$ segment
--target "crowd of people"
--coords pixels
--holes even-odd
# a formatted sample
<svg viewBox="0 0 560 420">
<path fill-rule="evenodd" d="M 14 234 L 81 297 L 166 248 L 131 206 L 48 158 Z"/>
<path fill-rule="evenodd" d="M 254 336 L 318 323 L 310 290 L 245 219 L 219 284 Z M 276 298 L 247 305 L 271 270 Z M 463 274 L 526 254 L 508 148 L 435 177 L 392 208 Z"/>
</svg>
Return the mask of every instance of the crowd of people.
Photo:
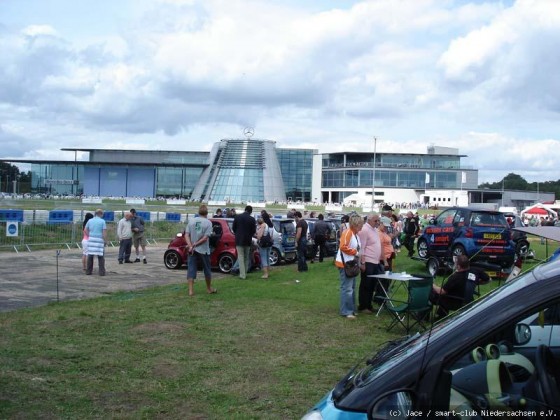
<svg viewBox="0 0 560 420">
<path fill-rule="evenodd" d="M 98 256 L 98 272 L 99 276 L 106 276 L 105 261 L 105 249 L 108 243 L 106 222 L 103 218 L 104 212 L 102 209 L 97 209 L 94 214 L 89 212 L 85 214 L 83 224 L 82 253 L 82 262 L 83 270 L 87 276 L 93 273 L 94 257 Z M 119 243 L 118 264 L 131 263 L 138 263 L 142 262 L 147 265 L 146 251 L 147 241 L 145 237 L 145 221 L 133 208 L 129 211 L 124 213 L 122 218 L 117 225 L 116 232 Z M 134 248 L 136 258 L 132 262 L 132 248 Z"/>
</svg>

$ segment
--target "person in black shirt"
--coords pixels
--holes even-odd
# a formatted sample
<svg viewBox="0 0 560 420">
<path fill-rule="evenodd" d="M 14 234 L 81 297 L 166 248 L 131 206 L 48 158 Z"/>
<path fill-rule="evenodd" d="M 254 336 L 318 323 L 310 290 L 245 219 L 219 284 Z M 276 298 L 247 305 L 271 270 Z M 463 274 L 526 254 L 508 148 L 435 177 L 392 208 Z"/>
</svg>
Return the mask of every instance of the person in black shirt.
<svg viewBox="0 0 560 420">
<path fill-rule="evenodd" d="M 476 286 L 480 284 L 484 284 L 490 281 L 488 274 L 479 268 L 471 267 L 467 255 L 459 255 L 456 260 L 456 270 L 441 287 L 434 285 L 431 293 L 430 300 L 433 304 L 438 306 L 436 314 L 439 317 L 445 316 L 452 310 L 456 310 L 473 300 Z"/>
<path fill-rule="evenodd" d="M 308 268 L 306 260 L 307 242 L 307 234 L 308 226 L 307 222 L 303 218 L 301 212 L 296 211 L 295 215 L 296 227 L 296 235 L 295 239 L 297 252 L 298 272 L 308 271 Z"/>
<path fill-rule="evenodd" d="M 232 229 L 235 235 L 235 241 L 239 264 L 239 276 L 241 279 L 245 279 L 249 265 L 250 251 L 253 237 L 256 232 L 256 221 L 251 215 L 253 206 L 247 205 L 244 212 L 235 216 L 232 226 Z"/>
<path fill-rule="evenodd" d="M 317 249 L 319 249 L 319 262 L 323 262 L 324 257 L 327 253 L 326 246 L 326 242 L 331 232 L 331 228 L 328 223 L 324 221 L 324 217 L 322 213 L 317 216 L 319 220 L 315 223 L 314 228 L 314 236 L 313 238 L 314 242 L 313 253 L 312 258 L 314 258 L 317 252 Z"/>
<path fill-rule="evenodd" d="M 408 251 L 408 257 L 412 257 L 414 254 L 414 246 L 415 238 L 418 234 L 419 230 L 419 224 L 417 219 L 416 219 L 411 211 L 409 211 L 406 216 L 405 223 L 404 221 L 403 231 L 405 235 L 404 239 L 403 244 Z"/>
</svg>

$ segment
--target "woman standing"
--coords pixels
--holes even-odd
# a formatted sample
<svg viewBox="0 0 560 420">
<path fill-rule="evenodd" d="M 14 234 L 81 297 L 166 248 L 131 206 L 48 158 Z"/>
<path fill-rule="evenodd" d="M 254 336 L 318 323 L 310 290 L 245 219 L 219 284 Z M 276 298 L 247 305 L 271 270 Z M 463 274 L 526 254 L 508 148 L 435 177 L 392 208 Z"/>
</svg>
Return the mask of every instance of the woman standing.
<svg viewBox="0 0 560 420">
<path fill-rule="evenodd" d="M 93 214 L 92 214 L 88 212 L 85 216 L 82 229 L 83 230 L 82 249 L 83 253 L 82 254 L 82 260 L 83 270 L 85 273 L 87 266 L 88 244 L 89 236 L 85 229 L 85 227 L 88 221 L 93 218 Z"/>
<path fill-rule="evenodd" d="M 344 262 L 355 258 L 359 256 L 360 246 L 360 241 L 357 234 L 362 228 L 364 222 L 362 217 L 356 214 L 349 217 L 348 228 L 341 233 L 338 252 L 335 263 L 339 270 L 340 282 L 340 314 L 348 319 L 356 319 L 356 304 L 355 293 L 356 277 L 347 277 L 344 268 Z"/>
<path fill-rule="evenodd" d="M 273 242 L 273 233 L 274 231 L 272 222 L 268 213 L 264 210 L 261 210 L 261 216 L 257 219 L 258 226 L 256 234 L 259 246 L 259 250 L 261 265 L 263 272 L 261 278 L 266 279 L 269 277 L 270 255 L 271 250 Z M 261 244 L 261 239 L 268 235 L 271 240 L 267 243 Z"/>
</svg>

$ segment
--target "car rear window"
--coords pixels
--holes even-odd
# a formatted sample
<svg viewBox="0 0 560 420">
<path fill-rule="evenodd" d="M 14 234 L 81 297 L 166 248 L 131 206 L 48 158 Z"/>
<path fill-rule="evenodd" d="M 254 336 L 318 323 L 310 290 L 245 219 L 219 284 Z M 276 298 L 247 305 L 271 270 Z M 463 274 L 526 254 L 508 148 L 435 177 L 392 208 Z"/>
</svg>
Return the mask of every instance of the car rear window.
<svg viewBox="0 0 560 420">
<path fill-rule="evenodd" d="M 490 227 L 508 227 L 507 222 L 503 214 L 499 213 L 475 212 L 471 213 L 471 226 Z"/>
</svg>

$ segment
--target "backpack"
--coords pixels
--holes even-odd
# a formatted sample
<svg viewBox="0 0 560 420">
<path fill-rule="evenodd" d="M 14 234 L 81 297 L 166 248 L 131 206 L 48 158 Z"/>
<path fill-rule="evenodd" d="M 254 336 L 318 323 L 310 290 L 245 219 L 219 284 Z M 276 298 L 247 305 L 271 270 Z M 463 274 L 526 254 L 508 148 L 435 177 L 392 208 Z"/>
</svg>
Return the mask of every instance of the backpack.
<svg viewBox="0 0 560 420">
<path fill-rule="evenodd" d="M 265 248 L 270 247 L 274 244 L 273 243 L 270 233 L 268 225 L 266 228 L 265 234 L 263 234 L 258 243 L 261 248 Z"/>
</svg>

